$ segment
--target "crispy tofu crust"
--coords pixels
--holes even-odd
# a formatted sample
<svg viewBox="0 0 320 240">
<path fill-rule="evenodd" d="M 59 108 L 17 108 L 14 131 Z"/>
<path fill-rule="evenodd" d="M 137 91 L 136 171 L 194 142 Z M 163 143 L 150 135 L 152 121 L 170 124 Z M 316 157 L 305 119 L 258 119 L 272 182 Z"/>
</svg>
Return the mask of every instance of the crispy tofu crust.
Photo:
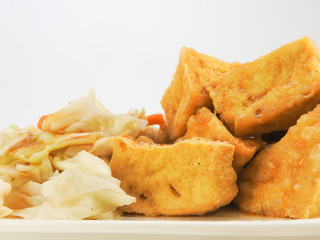
<svg viewBox="0 0 320 240">
<path fill-rule="evenodd" d="M 239 194 L 235 200 L 240 209 L 248 212 L 277 217 L 304 218 L 320 217 L 320 104 L 313 111 L 300 117 L 296 125 L 290 128 L 285 136 L 278 142 L 261 151 L 243 171 L 239 180 Z"/>
<path fill-rule="evenodd" d="M 272 52 L 252 62 L 243 64 L 238 67 L 233 69 L 224 75 L 216 87 L 209 88 L 210 94 L 216 112 L 220 114 L 220 117 L 231 131 L 237 136 L 248 136 L 259 135 L 274 131 L 285 130 L 296 123 L 297 119 L 303 114 L 313 109 L 320 101 L 320 54 L 314 42 L 310 38 L 306 37 L 294 42 L 287 44 Z"/>
<path fill-rule="evenodd" d="M 173 141 L 185 134 L 187 122 L 190 116 L 196 112 L 198 108 L 205 106 L 208 107 L 212 106 L 212 101 L 206 89 L 209 86 L 216 86 L 219 80 L 219 77 L 233 68 L 239 65 L 238 63 L 228 63 L 207 55 L 196 52 L 193 48 L 182 47 L 180 54 L 179 62 L 171 83 L 165 92 L 161 101 L 162 108 L 164 109 L 165 115 L 168 122 L 168 132 L 171 140 Z"/>
<path fill-rule="evenodd" d="M 236 174 L 231 165 L 234 151 L 234 146 L 226 142 L 211 141 L 198 139 L 193 139 L 187 140 L 171 145 L 159 145 L 143 143 L 138 143 L 131 139 L 123 137 L 118 137 L 115 142 L 115 147 L 112 159 L 109 164 L 113 175 L 121 181 L 121 188 L 129 195 L 136 197 L 136 202 L 130 205 L 119 209 L 125 212 L 143 214 L 147 216 L 168 215 L 166 216 L 179 215 L 199 215 L 216 209 L 229 203 L 237 195 Z"/>
<path fill-rule="evenodd" d="M 232 164 L 236 172 L 240 173 L 243 168 L 245 164 L 249 162 L 257 150 L 258 150 L 265 144 L 259 137 L 248 139 L 244 139 L 238 138 L 233 136 L 218 118 L 218 117 L 207 108 L 203 107 L 204 108 L 199 109 L 195 115 L 191 116 L 188 122 L 187 127 L 187 133 L 181 138 L 178 140 L 189 139 L 195 137 L 200 137 L 207 138 L 211 140 L 227 141 L 235 146 L 234 159 Z"/>
</svg>

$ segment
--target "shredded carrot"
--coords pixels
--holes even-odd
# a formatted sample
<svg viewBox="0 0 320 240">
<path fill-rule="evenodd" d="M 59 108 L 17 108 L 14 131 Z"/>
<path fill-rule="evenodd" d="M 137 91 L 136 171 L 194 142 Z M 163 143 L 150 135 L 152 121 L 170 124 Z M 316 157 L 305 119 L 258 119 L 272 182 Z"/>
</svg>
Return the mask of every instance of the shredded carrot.
<svg viewBox="0 0 320 240">
<path fill-rule="evenodd" d="M 38 122 L 37 126 L 41 131 L 43 123 L 48 116 L 49 115 L 44 115 L 42 116 L 41 116 Z"/>
<path fill-rule="evenodd" d="M 159 113 L 155 114 L 152 114 L 147 116 L 146 119 L 148 121 L 148 125 L 157 125 L 161 126 L 165 124 L 166 122 L 165 118 L 164 118 L 163 114 Z"/>
</svg>

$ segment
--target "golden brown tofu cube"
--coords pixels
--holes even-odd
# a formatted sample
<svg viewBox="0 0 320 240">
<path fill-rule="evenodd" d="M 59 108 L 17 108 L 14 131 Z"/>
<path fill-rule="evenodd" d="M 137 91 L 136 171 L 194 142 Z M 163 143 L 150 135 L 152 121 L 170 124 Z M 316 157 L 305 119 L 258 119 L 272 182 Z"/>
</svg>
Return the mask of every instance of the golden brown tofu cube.
<svg viewBox="0 0 320 240">
<path fill-rule="evenodd" d="M 113 156 L 109 164 L 113 175 L 121 181 L 121 188 L 129 195 L 136 197 L 136 202 L 120 209 L 125 212 L 144 214 L 148 216 L 167 215 L 167 216 L 178 215 L 199 215 L 214 210 L 231 202 L 237 193 L 236 178 L 236 174 L 232 167 L 232 162 L 234 150 L 234 146 L 226 142 L 211 141 L 198 139 L 193 139 L 187 140 L 171 145 L 159 145 L 144 143 L 138 143 L 129 138 L 119 137 L 115 142 L 115 147 Z"/>
<path fill-rule="evenodd" d="M 316 109 L 302 116 L 298 121 L 296 125 L 291 127 L 283 138 L 278 142 L 262 150 L 250 163 L 243 171 L 239 180 L 239 194 L 235 201 L 240 209 L 248 212 L 277 217 L 306 218 L 320 217 L 320 104 Z"/>
<path fill-rule="evenodd" d="M 207 138 L 211 140 L 227 141 L 235 146 L 234 159 L 232 164 L 236 172 L 240 173 L 245 164 L 249 162 L 257 150 L 259 150 L 264 144 L 259 137 L 255 138 L 248 139 L 244 139 L 238 138 L 233 136 L 218 118 L 217 116 L 208 109 L 204 107 L 198 110 L 196 114 L 190 117 L 187 126 L 187 133 L 181 138 L 178 140 L 189 139 L 195 137 L 200 137 Z"/>
<path fill-rule="evenodd" d="M 243 64 L 225 74 L 217 86 L 210 89 L 210 94 L 216 112 L 220 114 L 220 117 L 230 130 L 237 136 L 245 136 L 260 135 L 274 131 L 285 130 L 296 123 L 297 119 L 303 114 L 313 109 L 320 101 L 320 54 L 314 42 L 310 38 L 306 37 L 294 42 L 287 44 L 272 52 L 252 62 Z"/>
<path fill-rule="evenodd" d="M 168 122 L 168 130 L 170 138 L 173 141 L 186 133 L 186 125 L 189 117 L 195 113 L 197 109 L 204 106 L 208 107 L 212 106 L 212 101 L 206 89 L 209 86 L 215 86 L 219 80 L 219 77 L 231 69 L 239 65 L 238 63 L 228 63 L 207 55 L 199 53 L 191 48 L 182 47 L 179 62 L 172 80 L 171 84 L 165 92 L 162 99 L 161 104 Z"/>
</svg>

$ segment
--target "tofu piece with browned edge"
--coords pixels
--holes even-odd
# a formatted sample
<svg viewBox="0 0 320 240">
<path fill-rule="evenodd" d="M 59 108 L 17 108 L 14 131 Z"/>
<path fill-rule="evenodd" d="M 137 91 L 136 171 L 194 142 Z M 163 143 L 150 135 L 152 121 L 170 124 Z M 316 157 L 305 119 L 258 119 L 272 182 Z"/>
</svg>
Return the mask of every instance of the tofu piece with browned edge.
<svg viewBox="0 0 320 240">
<path fill-rule="evenodd" d="M 212 99 L 215 110 L 231 132 L 238 136 L 245 137 L 247 136 L 260 135 L 274 131 L 285 130 L 296 123 L 297 119 L 303 114 L 313 109 L 320 101 L 320 54 L 315 44 L 309 37 L 305 37 L 296 41 L 289 43 L 270 53 L 254 61 L 243 64 L 238 67 L 233 69 L 224 75 L 217 85 L 210 88 L 210 95 Z"/>
<path fill-rule="evenodd" d="M 153 216 L 164 215 L 168 216 L 183 215 L 199 215 L 213 211 L 231 202 L 237 193 L 236 178 L 236 174 L 232 167 L 232 163 L 234 150 L 234 146 L 226 142 L 210 141 L 203 139 L 193 139 L 182 141 L 178 143 L 170 145 L 159 145 L 137 142 L 131 139 L 123 137 L 116 138 L 114 152 L 112 158 L 109 164 L 113 175 L 121 181 L 121 188 L 129 195 L 136 197 L 136 202 L 119 209 L 125 212 L 143 214 L 147 216 Z"/>
<path fill-rule="evenodd" d="M 286 135 L 278 142 L 262 150 L 250 163 L 243 171 L 238 181 L 239 190 L 239 194 L 235 200 L 240 209 L 247 212 L 276 217 L 305 218 L 309 218 L 320 217 L 320 104 L 314 110 L 302 116 L 297 122 L 295 126 L 290 127 Z"/>
<path fill-rule="evenodd" d="M 232 164 L 236 172 L 239 174 L 247 162 L 248 163 L 256 152 L 265 144 L 259 137 L 244 139 L 238 138 L 232 135 L 215 114 L 208 109 L 204 107 L 199 109 L 195 115 L 191 116 L 188 122 L 187 127 L 187 133 L 181 138 L 178 140 L 189 139 L 195 137 L 200 137 L 207 138 L 214 141 L 218 140 L 221 141 L 227 141 L 235 146 L 234 159 Z"/>
<path fill-rule="evenodd" d="M 199 53 L 191 48 L 184 47 L 181 49 L 179 61 L 177 68 L 170 85 L 166 90 L 161 101 L 162 108 L 164 109 L 165 115 L 168 122 L 168 131 L 170 139 L 173 141 L 185 134 L 187 122 L 190 116 L 196 112 L 198 108 L 205 106 L 208 107 L 212 106 L 212 101 L 206 89 L 209 86 L 215 86 L 219 81 L 220 76 L 227 72 L 231 69 L 239 65 L 239 63 L 228 63 L 207 55 Z"/>
</svg>

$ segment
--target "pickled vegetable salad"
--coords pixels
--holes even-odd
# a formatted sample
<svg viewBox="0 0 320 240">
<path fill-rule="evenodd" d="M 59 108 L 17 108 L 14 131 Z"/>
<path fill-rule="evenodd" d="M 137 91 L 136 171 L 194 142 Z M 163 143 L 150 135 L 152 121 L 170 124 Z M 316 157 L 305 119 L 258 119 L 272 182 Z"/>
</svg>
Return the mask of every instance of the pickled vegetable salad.
<svg viewBox="0 0 320 240">
<path fill-rule="evenodd" d="M 64 108 L 57 112 L 41 118 L 37 127 L 30 127 L 23 129 L 13 126 L 0 132 L 0 217 L 20 217 L 28 219 L 107 219 L 113 217 L 113 212 L 117 207 L 130 204 L 135 201 L 134 197 L 128 196 L 120 187 L 120 181 L 112 177 L 110 169 L 107 163 L 112 153 L 113 136 L 126 135 L 135 137 L 139 134 L 140 130 L 146 126 L 148 122 L 143 118 L 143 114 L 136 111 L 128 114 L 113 115 L 107 110 L 96 99 L 92 90 L 87 96 L 70 103 Z"/>
</svg>

